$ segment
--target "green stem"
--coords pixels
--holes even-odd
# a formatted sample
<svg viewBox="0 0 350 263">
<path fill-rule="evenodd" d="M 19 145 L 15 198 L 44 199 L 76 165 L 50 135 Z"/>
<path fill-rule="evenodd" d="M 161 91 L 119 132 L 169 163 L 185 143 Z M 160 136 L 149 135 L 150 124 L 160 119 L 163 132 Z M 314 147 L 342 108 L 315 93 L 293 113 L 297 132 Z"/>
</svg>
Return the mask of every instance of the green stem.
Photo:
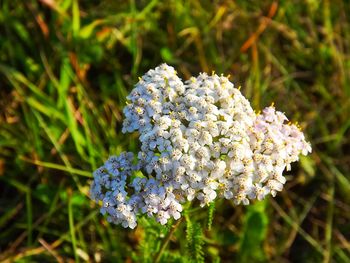
<svg viewBox="0 0 350 263">
<path fill-rule="evenodd" d="M 182 222 L 183 218 L 182 216 L 172 227 L 171 229 L 163 241 L 163 242 L 160 249 L 155 258 L 154 262 L 157 263 L 160 261 L 161 256 L 163 253 L 173 234 L 180 224 Z"/>
</svg>

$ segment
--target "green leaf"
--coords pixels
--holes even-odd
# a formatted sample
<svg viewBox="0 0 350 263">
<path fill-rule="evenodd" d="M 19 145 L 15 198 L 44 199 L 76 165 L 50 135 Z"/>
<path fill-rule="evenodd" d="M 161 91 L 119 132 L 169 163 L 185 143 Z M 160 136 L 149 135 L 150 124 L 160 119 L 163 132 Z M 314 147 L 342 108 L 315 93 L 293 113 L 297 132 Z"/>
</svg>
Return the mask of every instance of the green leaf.
<svg viewBox="0 0 350 263">
<path fill-rule="evenodd" d="M 80 32 L 79 33 L 79 37 L 83 39 L 87 39 L 91 37 L 94 32 L 95 28 L 102 23 L 103 23 L 103 20 L 96 20 L 81 28 Z"/>
<path fill-rule="evenodd" d="M 265 254 L 263 250 L 263 242 L 266 236 L 268 225 L 268 218 L 265 212 L 266 201 L 262 201 L 248 207 L 248 210 L 244 220 L 244 225 L 240 244 L 239 255 L 239 262 L 264 262 L 266 259 Z"/>
<path fill-rule="evenodd" d="M 190 257 L 193 260 L 190 262 L 204 262 L 204 254 L 203 247 L 204 241 L 203 236 L 202 229 L 199 223 L 196 223 L 192 222 L 188 214 L 186 213 L 185 212 L 186 226 L 186 233 L 187 247 L 188 253 Z"/>
<path fill-rule="evenodd" d="M 80 14 L 78 0 L 73 0 L 72 5 L 72 28 L 73 36 L 76 37 L 78 36 L 80 28 Z"/>
<path fill-rule="evenodd" d="M 163 60 L 167 62 L 172 62 L 174 59 L 173 55 L 170 49 L 166 47 L 162 47 L 164 48 L 161 48 L 160 53 Z"/>
<path fill-rule="evenodd" d="M 213 221 L 215 209 L 215 202 L 211 202 L 208 207 L 208 219 L 207 226 L 208 230 L 211 230 L 211 228 Z"/>
</svg>

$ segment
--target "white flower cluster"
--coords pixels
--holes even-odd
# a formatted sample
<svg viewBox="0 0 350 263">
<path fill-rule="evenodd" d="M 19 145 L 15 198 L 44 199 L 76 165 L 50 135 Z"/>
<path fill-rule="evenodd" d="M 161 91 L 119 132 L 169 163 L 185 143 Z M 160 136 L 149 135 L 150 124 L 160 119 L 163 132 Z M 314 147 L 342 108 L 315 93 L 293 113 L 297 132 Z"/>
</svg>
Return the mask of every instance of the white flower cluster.
<svg viewBox="0 0 350 263">
<path fill-rule="evenodd" d="M 286 180 L 282 173 L 285 169 L 289 170 L 291 163 L 297 161 L 301 153 L 307 155 L 311 150 L 310 144 L 306 142 L 303 134 L 297 126 L 289 123 L 285 124 L 287 117 L 272 106 L 265 108 L 261 114 L 256 114 L 251 107 L 249 102 L 233 85 L 226 77 L 201 73 L 197 78 L 193 77 L 184 84 L 171 66 L 163 64 L 153 70 L 148 71 L 139 81 L 128 97 L 129 103 L 124 109 L 125 119 L 123 125 L 123 133 L 138 131 L 142 149 L 134 159 L 132 153 L 124 153 L 117 157 L 112 157 L 94 173 L 94 182 L 91 188 L 91 195 L 94 200 L 103 202 L 101 212 L 109 215 L 108 219 L 115 223 L 120 223 L 125 227 L 135 228 L 136 224 L 136 216 L 143 213 L 157 218 L 158 222 L 165 224 L 169 218 L 179 219 L 182 208 L 181 203 L 195 199 L 199 200 L 201 207 L 220 197 L 233 200 L 237 204 L 249 204 L 249 200 L 261 200 L 268 194 L 275 196 L 277 191 L 281 191 Z M 135 158 L 138 165 L 132 165 Z M 137 171 L 141 171 L 143 175 L 139 176 Z"/>
</svg>

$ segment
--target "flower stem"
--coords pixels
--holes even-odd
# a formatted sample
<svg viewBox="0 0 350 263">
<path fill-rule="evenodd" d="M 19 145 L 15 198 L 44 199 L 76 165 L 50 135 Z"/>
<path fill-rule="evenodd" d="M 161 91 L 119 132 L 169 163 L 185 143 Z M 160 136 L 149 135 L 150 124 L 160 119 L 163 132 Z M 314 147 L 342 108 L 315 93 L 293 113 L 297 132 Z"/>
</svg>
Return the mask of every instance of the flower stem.
<svg viewBox="0 0 350 263">
<path fill-rule="evenodd" d="M 163 241 L 161 247 L 159 251 L 156 255 L 154 262 L 157 263 L 160 261 L 161 256 L 163 253 L 173 234 L 180 224 L 182 222 L 183 218 L 182 216 L 172 227 L 171 229 Z"/>
</svg>

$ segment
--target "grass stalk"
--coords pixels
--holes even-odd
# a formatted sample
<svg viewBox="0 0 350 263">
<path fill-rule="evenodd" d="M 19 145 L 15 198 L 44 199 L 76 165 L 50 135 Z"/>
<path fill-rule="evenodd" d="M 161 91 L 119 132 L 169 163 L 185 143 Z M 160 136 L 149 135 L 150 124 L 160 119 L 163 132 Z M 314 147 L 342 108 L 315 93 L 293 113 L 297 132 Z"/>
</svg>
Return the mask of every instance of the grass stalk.
<svg viewBox="0 0 350 263">
<path fill-rule="evenodd" d="M 77 246 L 76 233 L 76 229 L 74 223 L 74 216 L 72 200 L 71 191 L 69 191 L 68 196 L 68 217 L 69 223 L 70 235 L 72 243 L 72 247 L 74 254 L 75 260 L 77 263 L 79 262 L 79 258 L 77 252 Z"/>
</svg>

